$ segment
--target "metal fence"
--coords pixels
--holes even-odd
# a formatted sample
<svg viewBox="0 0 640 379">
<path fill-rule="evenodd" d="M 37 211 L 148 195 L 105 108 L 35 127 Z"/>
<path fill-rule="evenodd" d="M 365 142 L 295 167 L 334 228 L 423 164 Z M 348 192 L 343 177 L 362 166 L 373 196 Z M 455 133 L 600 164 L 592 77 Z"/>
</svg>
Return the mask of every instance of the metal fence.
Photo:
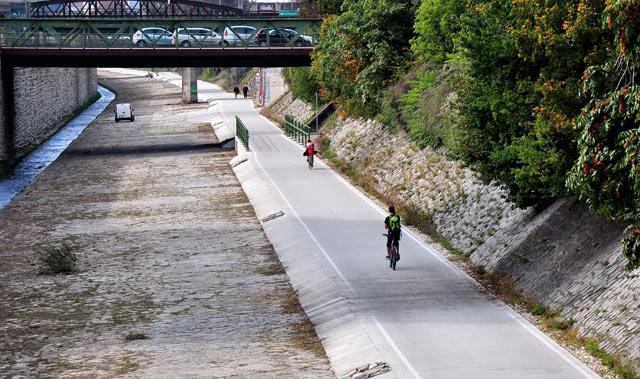
<svg viewBox="0 0 640 379">
<path fill-rule="evenodd" d="M 285 131 L 286 135 L 299 143 L 303 144 L 307 142 L 311 137 L 312 129 L 308 127 L 303 123 L 297 120 L 293 117 L 289 115 L 285 115 Z"/>
<path fill-rule="evenodd" d="M 249 134 L 248 130 L 241 120 L 237 115 L 236 118 L 236 136 L 241 142 L 245 147 L 248 152 L 250 150 L 249 145 Z"/>
</svg>

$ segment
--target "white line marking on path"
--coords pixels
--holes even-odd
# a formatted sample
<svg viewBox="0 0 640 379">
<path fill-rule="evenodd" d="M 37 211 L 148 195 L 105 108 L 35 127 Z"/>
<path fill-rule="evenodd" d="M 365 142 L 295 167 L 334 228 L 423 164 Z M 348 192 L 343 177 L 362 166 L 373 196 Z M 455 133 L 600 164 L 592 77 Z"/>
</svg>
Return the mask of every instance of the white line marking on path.
<svg viewBox="0 0 640 379">
<path fill-rule="evenodd" d="M 373 315 L 371 318 L 378 329 L 380 330 L 384 337 L 392 348 L 400 358 L 405 365 L 416 379 L 421 379 L 420 375 L 402 353 L 385 329 L 378 321 Z"/>
</svg>

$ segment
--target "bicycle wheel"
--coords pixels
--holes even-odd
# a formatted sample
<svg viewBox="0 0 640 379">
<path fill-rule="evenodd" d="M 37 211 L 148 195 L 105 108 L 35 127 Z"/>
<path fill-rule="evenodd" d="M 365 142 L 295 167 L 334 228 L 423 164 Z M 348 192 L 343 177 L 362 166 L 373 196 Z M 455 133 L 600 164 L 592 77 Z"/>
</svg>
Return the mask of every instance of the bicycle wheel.
<svg viewBox="0 0 640 379">
<path fill-rule="evenodd" d="M 396 266 L 398 254 L 398 250 L 397 246 L 394 245 L 392 248 L 392 253 L 393 259 L 391 260 L 392 262 L 392 269 L 395 270 L 396 270 Z"/>
</svg>

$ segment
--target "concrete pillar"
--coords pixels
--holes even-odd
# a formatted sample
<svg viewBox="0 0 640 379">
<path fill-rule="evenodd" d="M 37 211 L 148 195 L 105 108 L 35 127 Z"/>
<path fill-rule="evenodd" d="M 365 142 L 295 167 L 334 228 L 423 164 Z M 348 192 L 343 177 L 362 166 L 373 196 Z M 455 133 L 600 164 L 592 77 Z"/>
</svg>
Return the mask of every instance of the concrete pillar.
<svg viewBox="0 0 640 379">
<path fill-rule="evenodd" d="M 13 164 L 15 160 L 15 104 L 14 81 L 14 69 L 11 65 L 0 62 L 0 84 L 1 90 L 0 92 L 2 108 L 0 110 L 0 161 L 4 161 Z"/>
<path fill-rule="evenodd" d="M 182 68 L 182 103 L 197 103 L 197 68 Z"/>
</svg>

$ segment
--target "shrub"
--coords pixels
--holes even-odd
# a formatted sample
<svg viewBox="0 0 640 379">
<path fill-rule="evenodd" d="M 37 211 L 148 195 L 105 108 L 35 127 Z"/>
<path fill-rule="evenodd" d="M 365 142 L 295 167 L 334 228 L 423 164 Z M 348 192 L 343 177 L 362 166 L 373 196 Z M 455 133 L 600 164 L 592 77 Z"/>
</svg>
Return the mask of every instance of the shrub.
<svg viewBox="0 0 640 379">
<path fill-rule="evenodd" d="M 544 314 L 548 311 L 547 307 L 543 304 L 538 303 L 533 305 L 529 308 L 529 312 L 534 315 L 539 316 Z"/>
<path fill-rule="evenodd" d="M 37 257 L 40 264 L 40 272 L 44 274 L 48 273 L 51 274 L 72 273 L 76 270 L 78 258 L 76 253 L 74 252 L 74 248 L 64 242 L 60 247 L 47 247 L 37 251 Z"/>
</svg>

